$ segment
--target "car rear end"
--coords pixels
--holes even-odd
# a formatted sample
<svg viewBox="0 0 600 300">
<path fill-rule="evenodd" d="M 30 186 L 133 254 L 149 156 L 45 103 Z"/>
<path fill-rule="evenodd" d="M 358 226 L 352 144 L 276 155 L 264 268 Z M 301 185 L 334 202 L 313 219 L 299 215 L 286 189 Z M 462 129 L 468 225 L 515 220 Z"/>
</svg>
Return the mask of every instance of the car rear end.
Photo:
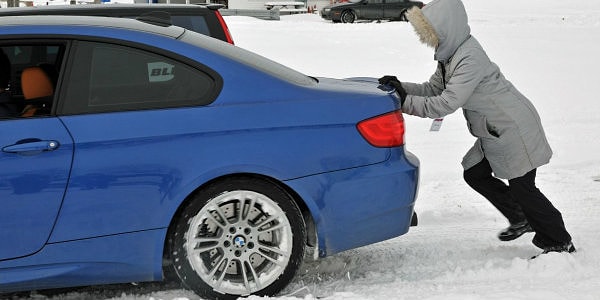
<svg viewBox="0 0 600 300">
<path fill-rule="evenodd" d="M 323 163 L 330 166 L 339 164 L 336 159 L 348 160 L 354 166 L 322 174 L 286 181 L 293 189 L 302 190 L 310 186 L 314 189 L 309 197 L 319 195 L 313 199 L 320 208 L 318 225 L 319 255 L 325 256 L 399 236 L 408 232 L 414 212 L 414 205 L 418 194 L 419 176 L 419 159 L 406 149 L 404 137 L 406 131 L 404 120 L 395 91 L 379 86 L 376 80 L 356 79 L 342 80 L 319 78 L 318 89 L 325 90 L 332 89 L 336 90 L 330 101 L 339 102 L 338 108 L 329 110 L 331 114 L 347 115 L 347 119 L 338 123 L 347 123 L 355 125 L 347 131 L 350 135 L 354 130 L 355 138 L 341 139 L 337 133 L 330 137 L 338 141 L 323 141 L 323 144 L 340 143 L 339 156 Z"/>
<path fill-rule="evenodd" d="M 345 79 L 313 78 L 237 47 L 224 47 L 220 44 L 209 43 L 195 35 L 185 33 L 180 39 L 203 47 L 210 52 L 190 51 L 187 55 L 204 62 L 223 77 L 224 87 L 218 98 L 211 106 L 215 107 L 212 117 L 216 119 L 226 119 L 228 115 L 236 115 L 236 127 L 228 131 L 239 136 L 237 147 L 245 150 L 234 158 L 241 161 L 257 160 L 243 157 L 255 153 L 269 158 L 265 174 L 284 183 L 304 202 L 314 221 L 319 242 L 319 255 L 324 256 L 398 236 L 407 232 L 410 226 L 418 185 L 419 163 L 416 157 L 404 148 L 404 122 L 395 91 L 379 86 L 376 79 Z M 245 131 L 260 132 L 260 143 L 253 139 L 241 143 Z M 212 58 L 210 51 L 233 61 Z M 214 114 L 225 108 L 228 112 L 221 117 Z"/>
<path fill-rule="evenodd" d="M 247 130 L 261 132 L 259 139 L 245 141 L 240 132 L 235 147 L 245 150 L 235 160 L 249 153 L 260 153 L 269 160 L 267 175 L 281 181 L 305 206 L 305 216 L 312 216 L 307 223 L 314 223 L 314 232 L 309 234 L 314 240 L 309 244 L 318 246 L 318 255 L 322 257 L 396 237 L 407 233 L 410 227 L 419 185 L 419 159 L 407 150 L 404 138 L 406 128 L 395 90 L 380 90 L 376 82 L 319 78 L 311 85 L 278 85 L 264 81 L 258 76 L 253 76 L 253 90 L 233 78 L 223 77 L 225 86 L 220 98 L 214 103 L 215 107 L 226 107 L 233 110 L 243 109 L 244 116 L 237 115 L 236 120 L 241 126 L 231 134 Z M 227 84 L 236 83 L 236 93 L 251 95 L 251 99 L 227 95 Z"/>
</svg>

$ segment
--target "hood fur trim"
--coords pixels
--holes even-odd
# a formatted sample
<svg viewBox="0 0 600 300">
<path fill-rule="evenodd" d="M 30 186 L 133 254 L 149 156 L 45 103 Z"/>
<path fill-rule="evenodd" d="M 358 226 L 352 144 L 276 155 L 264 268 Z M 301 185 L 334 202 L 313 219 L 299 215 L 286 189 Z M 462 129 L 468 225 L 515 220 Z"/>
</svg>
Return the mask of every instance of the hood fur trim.
<svg viewBox="0 0 600 300">
<path fill-rule="evenodd" d="M 408 20 L 412 25 L 416 33 L 419 37 L 421 42 L 437 50 L 439 43 L 439 38 L 435 30 L 425 17 L 420 8 L 414 6 L 406 12 L 406 16 Z"/>
</svg>

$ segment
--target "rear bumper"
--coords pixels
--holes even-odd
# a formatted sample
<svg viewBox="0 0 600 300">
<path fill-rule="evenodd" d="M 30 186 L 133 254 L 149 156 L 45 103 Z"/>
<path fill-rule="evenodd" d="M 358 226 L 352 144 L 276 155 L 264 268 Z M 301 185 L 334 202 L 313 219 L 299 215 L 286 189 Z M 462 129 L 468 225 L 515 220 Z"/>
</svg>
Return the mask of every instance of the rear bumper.
<svg viewBox="0 0 600 300">
<path fill-rule="evenodd" d="M 390 158 L 382 163 L 302 178 L 286 182 L 292 189 L 296 190 L 305 201 L 311 212 L 316 225 L 319 247 L 319 256 L 323 257 L 346 250 L 378 242 L 399 236 L 408 232 L 413 214 L 414 204 L 418 193 L 419 177 L 419 160 L 409 152 L 404 152 L 403 148 L 393 148 L 390 152 Z"/>
</svg>

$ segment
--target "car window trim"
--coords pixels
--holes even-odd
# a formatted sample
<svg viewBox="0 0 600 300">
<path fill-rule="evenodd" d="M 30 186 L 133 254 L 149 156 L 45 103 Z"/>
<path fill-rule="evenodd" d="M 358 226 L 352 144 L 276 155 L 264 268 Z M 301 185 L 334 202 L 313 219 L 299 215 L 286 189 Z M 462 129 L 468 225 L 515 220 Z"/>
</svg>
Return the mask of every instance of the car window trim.
<svg viewBox="0 0 600 300">
<path fill-rule="evenodd" d="M 215 88 L 206 97 L 211 100 L 203 105 L 195 105 L 191 104 L 187 105 L 169 106 L 162 108 L 142 108 L 138 110 L 158 109 L 188 107 L 201 106 L 207 106 L 214 102 L 218 97 L 223 87 L 223 79 L 217 72 L 205 65 L 197 61 L 176 53 L 155 47 L 146 44 L 142 44 L 125 40 L 88 36 L 81 36 L 65 35 L 65 38 L 70 39 L 69 56 L 65 56 L 63 64 L 64 69 L 63 80 L 67 81 L 72 77 L 73 63 L 72 53 L 79 41 L 86 42 L 97 42 L 117 45 L 132 48 L 166 57 L 175 61 L 186 65 L 198 71 L 206 74 L 212 78 L 215 84 Z M 57 93 L 59 100 L 56 106 L 55 114 L 59 116 L 76 115 L 87 114 L 96 112 L 65 113 L 66 97 L 66 89 L 59 89 L 57 84 Z M 127 111 L 133 111 L 129 109 L 120 110 L 116 109 L 113 111 L 101 113 L 107 113 Z"/>
</svg>

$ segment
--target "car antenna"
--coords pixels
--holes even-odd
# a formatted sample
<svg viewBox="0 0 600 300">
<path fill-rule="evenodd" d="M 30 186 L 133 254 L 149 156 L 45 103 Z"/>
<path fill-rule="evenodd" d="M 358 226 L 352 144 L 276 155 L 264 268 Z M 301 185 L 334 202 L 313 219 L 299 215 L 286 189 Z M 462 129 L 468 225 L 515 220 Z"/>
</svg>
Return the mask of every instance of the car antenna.
<svg viewBox="0 0 600 300">
<path fill-rule="evenodd" d="M 169 13 L 161 11 L 151 11 L 153 12 L 145 13 L 137 17 L 136 20 L 147 23 L 155 25 L 164 27 L 168 27 L 172 25 L 171 16 Z"/>
</svg>

